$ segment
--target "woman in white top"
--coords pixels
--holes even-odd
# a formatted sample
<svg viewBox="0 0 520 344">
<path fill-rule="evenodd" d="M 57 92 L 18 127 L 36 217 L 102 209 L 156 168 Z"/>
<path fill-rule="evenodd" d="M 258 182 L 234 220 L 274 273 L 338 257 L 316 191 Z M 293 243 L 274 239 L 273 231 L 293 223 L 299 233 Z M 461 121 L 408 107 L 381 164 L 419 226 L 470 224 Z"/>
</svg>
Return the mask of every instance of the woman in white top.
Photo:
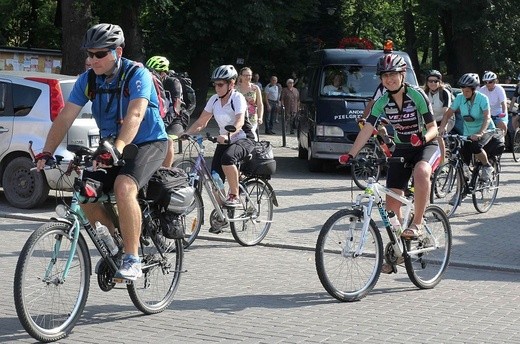
<svg viewBox="0 0 520 344">
<path fill-rule="evenodd" d="M 219 127 L 219 135 L 217 138 L 218 144 L 215 151 L 212 162 L 212 171 L 216 171 L 221 176 L 222 180 L 228 179 L 229 191 L 225 205 L 229 207 L 234 207 L 240 204 L 238 197 L 239 191 L 239 172 L 237 167 L 237 163 L 249 155 L 254 150 L 254 137 L 251 124 L 245 115 L 246 113 L 247 104 L 243 95 L 235 90 L 235 84 L 238 74 L 233 65 L 224 65 L 219 67 L 212 73 L 211 80 L 213 81 L 216 92 L 208 101 L 203 111 L 197 120 L 187 129 L 186 134 L 190 134 L 197 133 L 204 129 L 211 118 L 214 117 Z M 236 127 L 236 131 L 230 134 L 230 141 L 228 144 L 228 131 L 224 128 L 228 125 L 232 125 Z"/>
<path fill-rule="evenodd" d="M 424 90 L 430 101 L 434 118 L 438 126 L 439 126 L 445 114 L 451 105 L 451 94 L 444 86 L 442 79 L 442 74 L 436 70 L 431 70 L 427 76 L 426 84 L 424 86 Z M 445 162 L 444 161 L 446 150 L 444 141 L 442 137 L 438 137 L 438 141 L 442 159 L 441 163 Z M 455 122 L 455 118 L 451 117 L 446 133 L 453 129 Z"/>
</svg>

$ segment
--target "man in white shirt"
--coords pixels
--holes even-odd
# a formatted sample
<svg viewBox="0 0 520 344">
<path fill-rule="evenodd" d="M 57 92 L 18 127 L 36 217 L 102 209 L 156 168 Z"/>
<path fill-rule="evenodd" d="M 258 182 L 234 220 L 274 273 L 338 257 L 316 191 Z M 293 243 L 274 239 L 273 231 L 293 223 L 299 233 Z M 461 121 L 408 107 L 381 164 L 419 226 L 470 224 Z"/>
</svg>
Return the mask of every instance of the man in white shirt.
<svg viewBox="0 0 520 344">
<path fill-rule="evenodd" d="M 274 135 L 273 127 L 275 118 L 280 105 L 281 88 L 279 86 L 277 77 L 273 75 L 270 80 L 269 84 L 265 86 L 264 91 L 265 96 L 266 100 L 265 102 L 266 106 L 266 113 L 267 117 L 264 122 L 265 128 L 265 134 L 269 134 Z"/>
<path fill-rule="evenodd" d="M 489 101 L 490 109 L 490 114 L 492 119 L 497 127 L 503 130 L 504 134 L 507 133 L 508 116 L 507 109 L 507 98 L 506 93 L 503 87 L 497 84 L 497 75 L 490 71 L 484 73 L 482 81 L 486 84 L 480 88 L 479 91 L 488 97 Z"/>
</svg>

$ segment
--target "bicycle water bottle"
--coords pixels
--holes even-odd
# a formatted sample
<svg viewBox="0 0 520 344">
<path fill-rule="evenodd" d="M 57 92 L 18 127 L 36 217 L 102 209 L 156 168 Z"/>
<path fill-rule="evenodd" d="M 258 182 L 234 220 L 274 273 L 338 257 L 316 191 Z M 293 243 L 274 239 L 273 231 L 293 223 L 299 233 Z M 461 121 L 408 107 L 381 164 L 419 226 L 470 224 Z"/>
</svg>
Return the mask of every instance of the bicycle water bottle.
<svg viewBox="0 0 520 344">
<path fill-rule="evenodd" d="M 396 215 L 393 211 L 389 211 L 388 213 L 388 217 L 389 221 L 392 226 L 394 232 L 396 233 L 398 237 L 400 236 L 402 232 L 402 228 L 398 218 Z"/>
<path fill-rule="evenodd" d="M 108 229 L 105 225 L 103 225 L 98 221 L 95 222 L 95 227 L 97 234 L 101 240 L 105 243 L 109 251 L 112 256 L 116 255 L 118 253 L 119 249 L 110 233 Z"/>
<path fill-rule="evenodd" d="M 215 183 L 215 184 L 219 190 L 223 190 L 224 188 L 224 184 L 220 176 L 216 171 L 212 171 L 212 178 Z"/>
</svg>

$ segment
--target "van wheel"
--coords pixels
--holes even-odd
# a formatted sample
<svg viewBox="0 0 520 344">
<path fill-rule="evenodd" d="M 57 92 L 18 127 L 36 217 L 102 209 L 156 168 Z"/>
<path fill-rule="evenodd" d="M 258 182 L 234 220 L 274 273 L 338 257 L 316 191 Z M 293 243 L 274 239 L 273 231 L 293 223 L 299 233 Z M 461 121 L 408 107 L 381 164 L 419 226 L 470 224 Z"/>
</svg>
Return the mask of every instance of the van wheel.
<svg viewBox="0 0 520 344">
<path fill-rule="evenodd" d="M 310 144 L 308 150 L 307 148 L 308 167 L 310 172 L 321 172 L 322 170 L 322 165 L 320 159 L 313 158 L 311 155 L 312 153 L 311 145 Z"/>
<path fill-rule="evenodd" d="M 299 144 L 301 143 L 298 143 L 298 158 L 301 159 L 306 159 L 308 154 L 308 153 L 307 149 L 306 149 Z"/>
<path fill-rule="evenodd" d="M 43 172 L 31 171 L 30 169 L 34 167 L 34 163 L 27 157 L 18 157 L 8 163 L 3 174 L 2 183 L 6 199 L 12 206 L 25 209 L 32 208 L 39 206 L 46 200 L 49 192 L 49 187 Z"/>
</svg>

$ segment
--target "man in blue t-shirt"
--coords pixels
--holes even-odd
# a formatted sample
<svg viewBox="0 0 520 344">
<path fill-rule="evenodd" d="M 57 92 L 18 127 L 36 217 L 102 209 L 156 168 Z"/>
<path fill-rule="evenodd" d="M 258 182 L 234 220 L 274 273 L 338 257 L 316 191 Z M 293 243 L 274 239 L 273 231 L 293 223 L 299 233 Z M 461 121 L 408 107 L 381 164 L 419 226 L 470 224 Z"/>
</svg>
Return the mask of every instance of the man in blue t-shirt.
<svg viewBox="0 0 520 344">
<path fill-rule="evenodd" d="M 120 269 L 116 272 L 115 277 L 131 280 L 135 280 L 142 275 L 141 266 L 138 251 L 141 226 L 141 213 L 137 198 L 138 190 L 146 185 L 152 175 L 161 165 L 165 158 L 167 150 L 167 136 L 158 108 L 158 99 L 150 72 L 141 66 L 136 66 L 135 72 L 130 75 L 129 70 L 136 63 L 122 57 L 124 42 L 124 33 L 118 25 L 103 23 L 91 27 L 85 35 L 82 48 L 86 50 L 95 76 L 95 90 L 89 89 L 89 70 L 79 76 L 65 105 L 51 127 L 42 152 L 35 157 L 38 169 L 42 169 L 62 140 L 83 106 L 91 99 L 93 116 L 100 130 L 101 140 L 108 139 L 112 140 L 117 151 L 122 152 L 124 147 L 129 144 L 138 145 L 138 152 L 133 162 L 122 167 L 113 167 L 108 175 L 114 175 L 113 190 L 118 204 L 120 228 L 125 252 Z M 97 221 L 107 226 L 113 235 L 115 227 L 101 203 L 90 203 L 81 205 L 91 224 Z M 112 166 L 112 157 L 107 151 L 99 151 L 96 157 L 96 164 L 105 167 Z M 128 82 L 122 83 L 125 75 L 129 75 Z"/>
</svg>

